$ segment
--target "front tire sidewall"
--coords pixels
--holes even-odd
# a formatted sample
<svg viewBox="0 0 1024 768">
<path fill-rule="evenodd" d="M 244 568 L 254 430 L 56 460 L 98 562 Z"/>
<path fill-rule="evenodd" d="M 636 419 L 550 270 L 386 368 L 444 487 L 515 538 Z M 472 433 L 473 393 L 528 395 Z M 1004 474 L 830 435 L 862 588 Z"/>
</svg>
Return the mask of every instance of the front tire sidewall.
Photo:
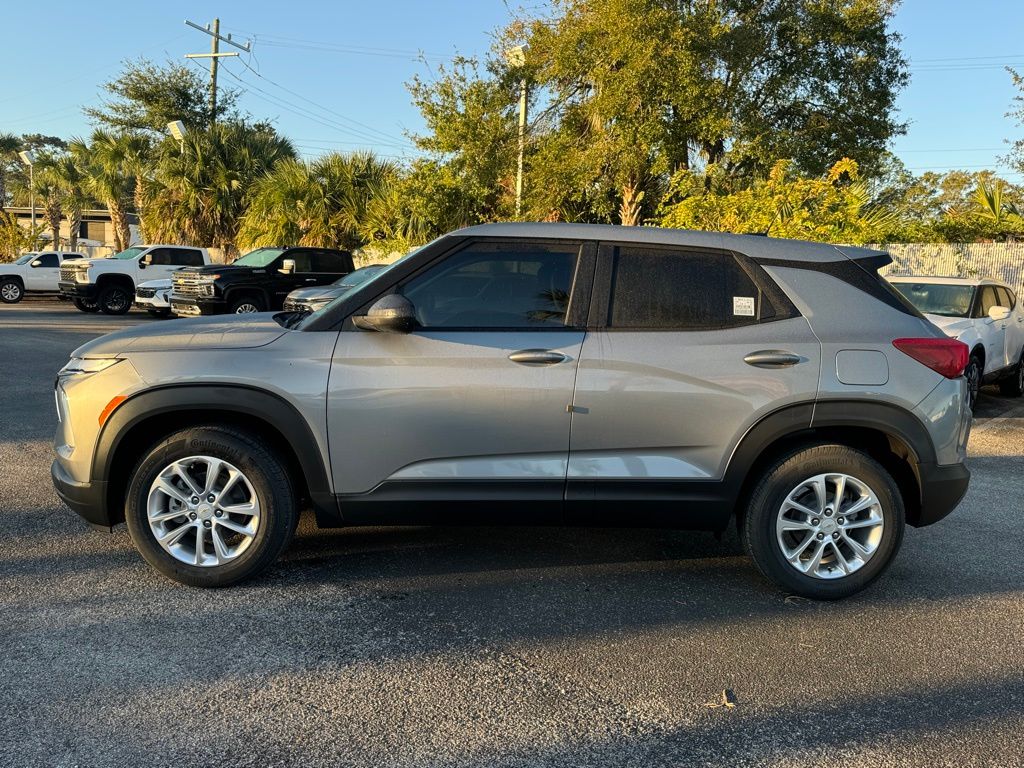
<svg viewBox="0 0 1024 768">
<path fill-rule="evenodd" d="M 95 313 L 99 311 L 99 306 L 97 302 L 76 298 L 73 302 L 75 307 L 80 311 L 86 313 Z"/>
<path fill-rule="evenodd" d="M 0 283 L 0 301 L 7 304 L 12 304 L 19 303 L 24 297 L 24 290 L 20 283 L 16 280 L 9 280 Z"/>
<path fill-rule="evenodd" d="M 169 437 L 153 448 L 134 470 L 127 496 L 126 521 L 132 542 L 146 561 L 159 572 L 171 579 L 191 586 L 208 587 L 229 586 L 258 574 L 274 562 L 291 539 L 297 517 L 295 495 L 282 463 L 261 443 L 233 430 L 207 428 L 185 430 Z M 147 518 L 148 498 L 151 485 L 159 472 L 174 461 L 193 455 L 208 455 L 228 461 L 239 469 L 251 483 L 260 503 L 261 515 L 258 531 L 252 544 L 237 558 L 222 566 L 205 567 L 190 565 L 176 559 L 156 542 Z"/>
<path fill-rule="evenodd" d="M 132 299 L 132 294 L 128 289 L 121 286 L 113 286 L 103 290 L 99 298 L 99 304 L 100 308 L 104 314 L 113 315 L 122 315 L 127 313 L 131 307 Z M 115 304 L 115 300 L 120 295 L 124 299 L 120 302 Z"/>
<path fill-rule="evenodd" d="M 824 445 L 803 450 L 789 456 L 771 467 L 753 492 L 743 525 L 744 544 L 763 575 L 787 592 L 812 599 L 832 600 L 846 597 L 862 590 L 881 575 L 892 562 L 902 542 L 905 524 L 905 509 L 899 489 L 893 478 L 879 463 L 863 452 L 840 445 Z M 882 539 L 876 551 L 867 563 L 850 575 L 832 580 L 821 579 L 801 574 L 785 558 L 776 538 L 776 522 L 779 511 L 788 494 L 801 482 L 815 475 L 834 472 L 850 475 L 866 483 L 876 494 L 881 504 L 884 523 Z"/>
<path fill-rule="evenodd" d="M 968 384 L 968 397 L 969 405 L 972 410 L 975 408 L 981 384 L 981 378 L 983 374 L 983 369 L 979 358 L 972 356 L 964 374 Z"/>
</svg>

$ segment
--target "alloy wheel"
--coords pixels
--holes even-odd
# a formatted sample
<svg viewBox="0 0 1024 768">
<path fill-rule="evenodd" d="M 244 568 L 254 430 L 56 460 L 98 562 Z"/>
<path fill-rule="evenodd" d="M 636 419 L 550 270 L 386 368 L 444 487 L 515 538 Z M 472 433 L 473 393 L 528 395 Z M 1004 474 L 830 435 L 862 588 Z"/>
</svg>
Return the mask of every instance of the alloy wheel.
<svg viewBox="0 0 1024 768">
<path fill-rule="evenodd" d="M 884 517 L 878 495 L 863 481 L 844 473 L 827 473 L 813 476 L 799 483 L 786 497 L 778 512 L 776 522 L 776 538 L 783 556 L 792 568 L 805 575 L 820 579 L 835 579 L 847 576 L 862 568 L 875 554 L 881 542 L 884 529 Z"/>
<path fill-rule="evenodd" d="M 236 307 L 235 312 L 236 314 L 240 314 L 255 313 L 259 311 L 257 307 L 253 303 L 247 302 L 243 302 Z"/>
<path fill-rule="evenodd" d="M 152 533 L 158 544 L 177 560 L 194 566 L 207 567 L 221 566 L 239 557 L 251 546 L 259 529 L 261 518 L 260 502 L 250 481 L 238 468 L 226 461 L 211 456 L 199 455 L 180 459 L 166 466 L 156 477 L 150 486 L 147 505 L 147 519 Z"/>
<path fill-rule="evenodd" d="M 13 303 L 20 300 L 22 293 L 20 286 L 14 282 L 9 282 L 0 286 L 0 295 L 4 300 L 4 301 Z"/>
</svg>

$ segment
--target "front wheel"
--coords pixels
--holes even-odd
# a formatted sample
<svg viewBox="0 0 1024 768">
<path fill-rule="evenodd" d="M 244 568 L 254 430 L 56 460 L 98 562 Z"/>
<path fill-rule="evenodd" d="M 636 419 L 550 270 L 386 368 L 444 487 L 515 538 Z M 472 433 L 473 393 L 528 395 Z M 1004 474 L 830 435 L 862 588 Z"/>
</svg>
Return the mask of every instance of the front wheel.
<svg viewBox="0 0 1024 768">
<path fill-rule="evenodd" d="M 253 296 L 243 296 L 232 301 L 230 305 L 230 313 L 241 314 L 255 313 L 265 311 L 264 303 L 259 297 Z"/>
<path fill-rule="evenodd" d="M 968 401 L 969 407 L 973 410 L 975 407 L 980 389 L 983 372 L 983 366 L 979 357 L 975 355 L 971 355 L 969 362 L 964 372 L 964 375 L 968 385 Z"/>
<path fill-rule="evenodd" d="M 100 293 L 98 302 L 100 308 L 103 313 L 111 315 L 121 315 L 127 313 L 131 306 L 133 298 L 133 294 L 127 287 L 119 285 L 114 285 L 104 288 Z"/>
<path fill-rule="evenodd" d="M 21 283 L 13 279 L 8 279 L 0 282 L 0 302 L 11 304 L 18 303 L 23 299 L 24 291 Z"/>
<path fill-rule="evenodd" d="M 94 313 L 98 312 L 100 308 L 98 303 L 96 301 L 78 298 L 74 298 L 73 302 L 75 307 L 81 311 L 87 313 Z"/>
<path fill-rule="evenodd" d="M 251 577 L 268 568 L 286 547 L 294 531 L 298 514 L 295 493 L 283 463 L 265 442 L 247 433 L 225 426 L 189 428 L 173 434 L 151 448 L 132 474 L 126 502 L 126 520 L 131 540 L 147 562 L 166 577 L 191 586 L 212 587 L 227 586 Z"/>
<path fill-rule="evenodd" d="M 785 591 L 813 599 L 839 599 L 856 593 L 878 578 L 892 561 L 902 541 L 905 518 L 903 501 L 896 482 L 886 469 L 864 452 L 842 445 L 818 445 L 788 455 L 767 470 L 753 492 L 741 528 L 744 544 L 762 574 Z"/>
</svg>

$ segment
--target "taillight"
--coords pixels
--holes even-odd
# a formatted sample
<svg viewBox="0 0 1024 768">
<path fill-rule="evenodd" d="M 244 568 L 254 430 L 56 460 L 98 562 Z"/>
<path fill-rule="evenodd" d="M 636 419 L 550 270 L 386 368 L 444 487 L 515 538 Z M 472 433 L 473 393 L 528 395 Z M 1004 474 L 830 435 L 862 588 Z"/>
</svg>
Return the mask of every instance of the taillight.
<svg viewBox="0 0 1024 768">
<path fill-rule="evenodd" d="M 899 338 L 892 342 L 897 349 L 924 365 L 947 378 L 956 378 L 963 374 L 969 360 L 969 348 L 964 342 L 948 338 Z"/>
</svg>

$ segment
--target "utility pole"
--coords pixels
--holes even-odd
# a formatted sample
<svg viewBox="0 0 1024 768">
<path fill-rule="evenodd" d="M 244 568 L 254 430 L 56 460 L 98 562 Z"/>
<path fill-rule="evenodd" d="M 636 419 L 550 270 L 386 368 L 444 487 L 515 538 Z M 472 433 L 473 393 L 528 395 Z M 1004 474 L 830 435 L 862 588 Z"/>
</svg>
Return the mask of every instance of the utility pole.
<svg viewBox="0 0 1024 768">
<path fill-rule="evenodd" d="M 34 167 L 36 160 L 36 154 L 31 150 L 25 150 L 18 153 L 22 161 L 30 168 L 30 193 L 31 215 L 31 227 L 34 234 L 36 223 L 36 199 L 34 181 Z M 54 244 L 55 248 L 59 247 L 59 244 Z"/>
<path fill-rule="evenodd" d="M 518 122 L 518 151 L 515 208 L 517 220 L 521 217 L 524 166 L 525 137 L 527 118 L 527 108 L 528 100 L 527 81 L 524 73 L 520 81 L 519 115 Z M 505 52 L 506 59 L 512 67 L 523 67 L 525 63 L 525 57 L 527 46 L 521 45 L 510 49 Z"/>
<path fill-rule="evenodd" d="M 248 53 L 251 47 L 248 41 L 243 46 L 233 41 L 230 34 L 224 37 L 219 34 L 220 24 L 219 18 L 214 18 L 212 25 L 204 27 L 186 19 L 185 24 L 211 36 L 211 52 L 207 54 L 186 54 L 185 58 L 210 58 L 210 125 L 214 125 L 216 117 L 218 60 L 223 57 L 240 55 L 234 52 L 220 53 L 218 44 L 222 41 Z"/>
</svg>

